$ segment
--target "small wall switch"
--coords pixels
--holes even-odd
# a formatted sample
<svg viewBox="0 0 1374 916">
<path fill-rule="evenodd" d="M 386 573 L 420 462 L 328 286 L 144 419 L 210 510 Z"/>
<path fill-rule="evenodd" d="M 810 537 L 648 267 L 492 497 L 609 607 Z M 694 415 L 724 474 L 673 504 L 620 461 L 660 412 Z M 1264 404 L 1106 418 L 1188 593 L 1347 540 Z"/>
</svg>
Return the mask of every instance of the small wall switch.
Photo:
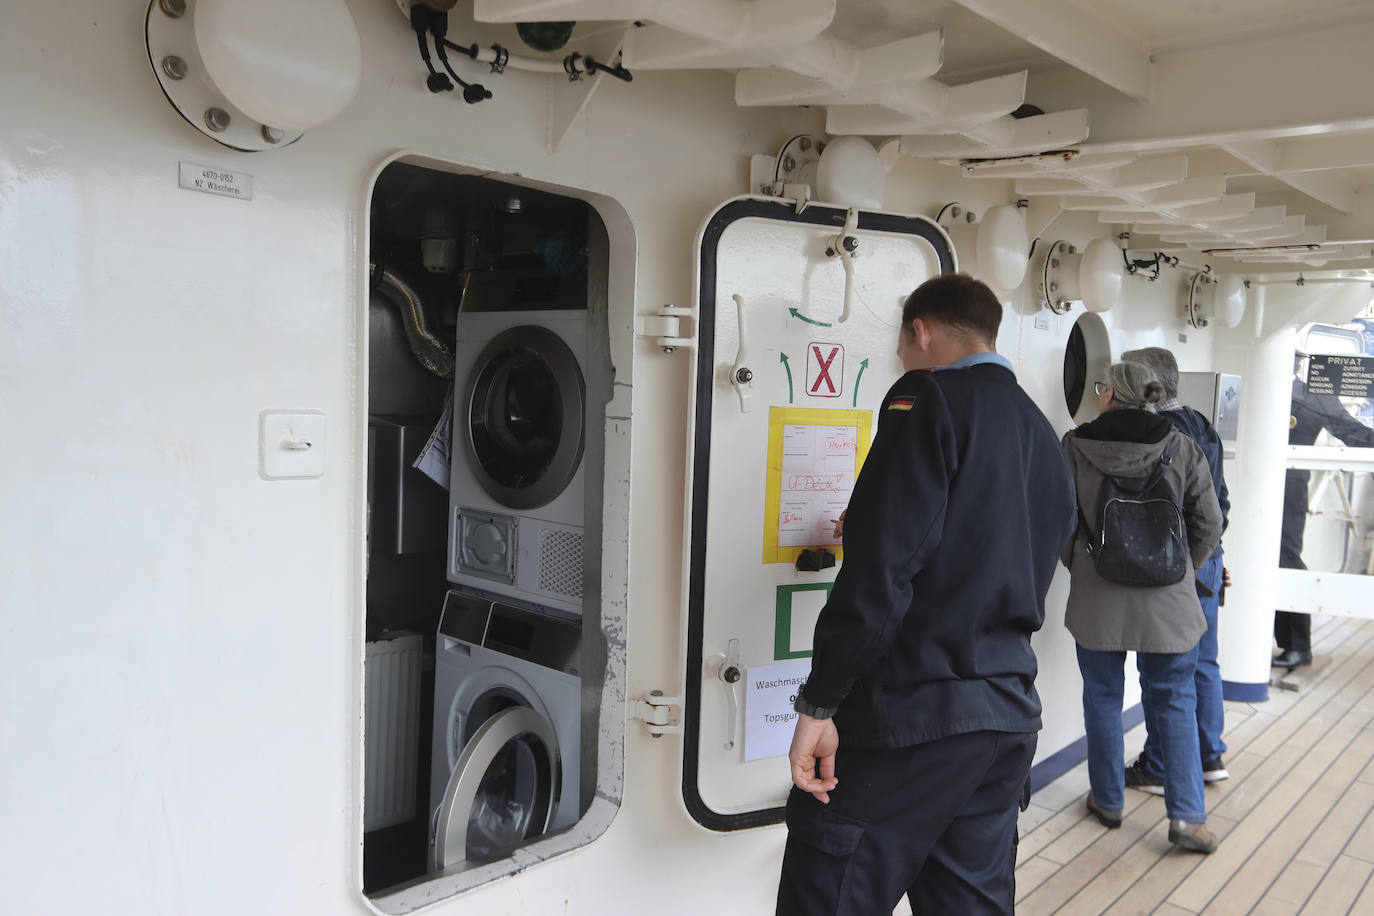
<svg viewBox="0 0 1374 916">
<path fill-rule="evenodd" d="M 321 477 L 325 469 L 325 443 L 326 419 L 323 412 L 311 410 L 265 410 L 260 413 L 260 475 L 265 479 L 304 479 Z"/>
<path fill-rule="evenodd" d="M 1042 314 L 1037 314 L 1034 323 L 1036 329 L 1043 330 L 1051 330 L 1051 320 L 1050 316 Z"/>
</svg>

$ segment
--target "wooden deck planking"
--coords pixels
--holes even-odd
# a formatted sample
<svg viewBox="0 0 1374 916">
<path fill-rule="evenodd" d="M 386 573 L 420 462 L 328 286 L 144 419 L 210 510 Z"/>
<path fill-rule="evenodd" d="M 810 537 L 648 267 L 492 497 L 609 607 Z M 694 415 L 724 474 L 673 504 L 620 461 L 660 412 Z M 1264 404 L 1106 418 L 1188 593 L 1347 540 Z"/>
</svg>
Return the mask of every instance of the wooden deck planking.
<svg viewBox="0 0 1374 916">
<path fill-rule="evenodd" d="M 1081 764 L 1037 794 L 1023 818 L 1017 874 L 1018 914 L 1110 914 L 1374 913 L 1374 655 L 1374 621 L 1315 617 L 1314 649 L 1332 660 L 1298 694 L 1271 689 L 1269 702 L 1252 704 L 1227 703 L 1227 764 L 1233 778 L 1207 787 L 1210 826 L 1223 840 L 1218 852 L 1208 857 L 1185 853 L 1167 843 L 1163 799 L 1128 789 L 1124 825 L 1116 831 L 1103 828 L 1085 812 L 1086 766 Z M 1127 761 L 1143 739 L 1142 728 L 1127 734 Z"/>
</svg>

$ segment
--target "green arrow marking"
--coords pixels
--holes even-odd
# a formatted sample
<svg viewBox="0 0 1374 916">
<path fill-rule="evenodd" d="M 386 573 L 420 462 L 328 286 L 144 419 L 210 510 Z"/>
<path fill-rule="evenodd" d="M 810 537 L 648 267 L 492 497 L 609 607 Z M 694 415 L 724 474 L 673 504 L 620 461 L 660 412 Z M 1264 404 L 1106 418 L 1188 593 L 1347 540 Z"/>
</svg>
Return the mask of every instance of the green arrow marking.
<svg viewBox="0 0 1374 916">
<path fill-rule="evenodd" d="M 784 353 L 780 353 L 780 360 L 786 370 L 789 388 L 789 404 L 793 403 L 793 382 L 787 355 Z"/>
<path fill-rule="evenodd" d="M 823 327 L 832 327 L 830 323 L 813 320 L 801 314 L 797 308 L 791 306 L 788 310 L 792 316 L 802 321 L 812 325 Z"/>
<path fill-rule="evenodd" d="M 860 364 L 860 368 L 856 378 L 854 390 L 853 406 L 857 407 L 857 399 L 859 386 L 863 373 L 869 364 L 869 360 L 866 357 Z"/>
</svg>

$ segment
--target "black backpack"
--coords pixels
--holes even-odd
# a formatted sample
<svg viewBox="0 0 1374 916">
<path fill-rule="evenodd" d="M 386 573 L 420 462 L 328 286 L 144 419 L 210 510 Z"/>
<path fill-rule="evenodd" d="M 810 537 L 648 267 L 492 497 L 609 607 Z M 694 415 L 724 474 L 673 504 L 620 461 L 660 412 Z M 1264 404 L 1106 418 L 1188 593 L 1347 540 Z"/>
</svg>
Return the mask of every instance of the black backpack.
<svg viewBox="0 0 1374 916">
<path fill-rule="evenodd" d="M 1175 440 L 1171 437 L 1153 471 L 1145 477 L 1104 476 L 1097 515 L 1100 527 L 1096 536 L 1079 508 L 1080 521 L 1087 534 L 1087 550 L 1099 575 L 1105 580 L 1129 586 L 1156 587 L 1177 584 L 1187 574 L 1189 554 L 1184 521 L 1178 497 L 1164 477 L 1164 470 L 1172 463 Z"/>
</svg>

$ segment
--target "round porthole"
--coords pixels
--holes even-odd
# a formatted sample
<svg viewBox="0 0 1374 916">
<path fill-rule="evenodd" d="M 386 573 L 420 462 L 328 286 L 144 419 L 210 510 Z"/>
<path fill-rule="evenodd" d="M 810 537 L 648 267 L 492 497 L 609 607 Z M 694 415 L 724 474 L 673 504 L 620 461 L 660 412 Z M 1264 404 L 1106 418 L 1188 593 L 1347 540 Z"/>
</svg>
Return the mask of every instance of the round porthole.
<svg viewBox="0 0 1374 916">
<path fill-rule="evenodd" d="M 1070 332 L 1066 345 L 1063 363 L 1063 384 L 1066 408 L 1075 422 L 1085 422 L 1096 417 L 1096 400 L 1091 394 L 1093 382 L 1099 379 L 1111 362 L 1110 343 L 1105 322 L 1095 313 L 1085 313 L 1078 318 Z"/>
</svg>

